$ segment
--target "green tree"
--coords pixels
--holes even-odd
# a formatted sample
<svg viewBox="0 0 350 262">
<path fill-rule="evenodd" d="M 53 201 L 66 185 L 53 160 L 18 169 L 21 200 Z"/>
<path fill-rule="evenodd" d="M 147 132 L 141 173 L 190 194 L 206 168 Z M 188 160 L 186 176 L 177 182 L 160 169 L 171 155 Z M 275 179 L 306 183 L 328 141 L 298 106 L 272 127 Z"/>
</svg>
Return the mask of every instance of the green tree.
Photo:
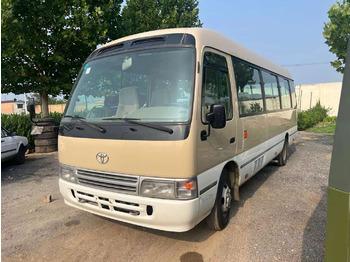
<svg viewBox="0 0 350 262">
<path fill-rule="evenodd" d="M 123 35 L 129 35 L 152 30 L 169 28 L 188 27 L 202 27 L 202 24 L 199 19 L 198 0 L 127 0 L 122 12 L 123 24 Z"/>
<path fill-rule="evenodd" d="M 336 68 L 337 71 L 342 73 L 344 72 L 345 62 L 347 51 L 347 44 L 349 39 L 350 31 L 350 0 L 343 0 L 342 2 L 338 1 L 336 4 L 332 5 L 328 12 L 329 20 L 324 26 L 324 30 L 323 35 L 326 39 L 325 43 L 330 47 L 330 51 L 337 56 L 337 60 L 331 62 L 332 66 Z"/>
<path fill-rule="evenodd" d="M 2 0 L 1 5 L 2 10 L 1 27 L 1 38 L 2 50 L 1 59 L 2 65 L 1 78 L 2 76 L 1 87 L 3 93 L 12 92 L 16 94 L 35 92 L 40 94 L 42 105 L 42 118 L 49 115 L 48 109 L 49 95 L 56 96 L 60 94 L 68 95 L 76 78 L 80 68 L 85 59 L 98 45 L 121 36 L 120 31 L 121 22 L 120 13 L 122 0 L 73 0 L 69 1 L 61 0 Z"/>
</svg>

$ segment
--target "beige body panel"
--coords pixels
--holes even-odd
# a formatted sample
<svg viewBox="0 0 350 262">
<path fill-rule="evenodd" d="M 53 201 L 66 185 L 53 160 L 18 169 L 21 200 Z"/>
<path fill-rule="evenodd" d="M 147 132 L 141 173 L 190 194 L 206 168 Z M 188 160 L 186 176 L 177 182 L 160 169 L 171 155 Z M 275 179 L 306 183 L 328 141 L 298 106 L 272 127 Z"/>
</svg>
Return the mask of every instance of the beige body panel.
<svg viewBox="0 0 350 262">
<path fill-rule="evenodd" d="M 236 153 L 236 143 L 230 143 L 231 138 L 236 138 L 236 121 L 237 117 L 236 110 L 236 103 L 235 105 L 236 98 L 235 83 L 231 74 L 229 74 L 232 98 L 233 112 L 233 118 L 227 121 L 224 129 L 215 129 L 211 128 L 211 133 L 206 141 L 201 141 L 201 137 L 200 132 L 203 130 L 208 131 L 208 125 L 202 123 L 202 111 L 201 104 L 203 73 L 203 54 L 207 51 L 226 57 L 229 72 L 233 72 L 230 56 L 227 55 L 219 51 L 203 46 L 202 49 L 197 48 L 197 58 L 200 62 L 201 66 L 200 74 L 197 74 L 197 79 L 196 96 L 197 108 L 196 106 L 197 114 L 196 121 L 197 127 L 198 125 L 197 142 L 198 148 L 196 156 L 198 160 L 198 173 L 202 173 L 207 170 L 233 157 Z"/>
<path fill-rule="evenodd" d="M 266 141 L 267 134 L 266 125 L 266 113 L 261 115 L 249 116 L 241 118 L 237 121 L 237 132 L 238 140 L 240 141 L 239 146 L 237 149 L 237 154 L 241 153 L 258 145 Z M 247 138 L 244 138 L 244 132 L 247 132 Z"/>
<path fill-rule="evenodd" d="M 58 144 L 59 150 L 59 159 L 60 163 L 81 168 L 115 173 L 170 178 L 188 178 L 193 177 L 196 173 L 196 150 L 193 148 L 194 144 L 189 138 L 181 141 L 149 141 L 127 140 L 94 139 L 80 138 L 75 138 L 59 136 Z M 109 161 L 105 164 L 100 164 L 96 159 L 96 154 L 103 151 L 109 155 Z"/>
<path fill-rule="evenodd" d="M 270 113 L 266 115 L 267 119 L 266 118 L 267 132 L 267 139 L 273 138 L 274 137 L 278 135 L 295 126 L 297 119 L 296 121 L 297 114 L 296 110 L 291 109 L 289 110 L 278 111 L 276 112 Z"/>
</svg>

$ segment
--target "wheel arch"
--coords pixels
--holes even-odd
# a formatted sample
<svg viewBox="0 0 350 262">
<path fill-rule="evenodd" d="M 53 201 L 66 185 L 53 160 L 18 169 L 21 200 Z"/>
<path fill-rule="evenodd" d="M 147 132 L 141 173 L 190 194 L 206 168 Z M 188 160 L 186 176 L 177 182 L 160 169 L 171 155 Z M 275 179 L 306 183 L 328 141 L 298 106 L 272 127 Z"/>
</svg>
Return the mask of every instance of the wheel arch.
<svg viewBox="0 0 350 262">
<path fill-rule="evenodd" d="M 233 189 L 234 195 L 234 200 L 239 200 L 239 193 L 240 175 L 239 168 L 238 164 L 234 161 L 229 161 L 229 162 L 225 164 L 224 169 L 228 170 L 231 184 L 231 188 Z"/>
</svg>

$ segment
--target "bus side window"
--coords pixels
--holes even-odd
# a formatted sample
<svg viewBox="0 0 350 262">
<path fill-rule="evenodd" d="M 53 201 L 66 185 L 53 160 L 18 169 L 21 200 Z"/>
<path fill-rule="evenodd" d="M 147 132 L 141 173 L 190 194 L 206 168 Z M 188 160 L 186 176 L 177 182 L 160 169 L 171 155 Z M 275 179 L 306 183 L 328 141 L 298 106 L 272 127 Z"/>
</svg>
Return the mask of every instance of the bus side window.
<svg viewBox="0 0 350 262">
<path fill-rule="evenodd" d="M 296 96 L 294 82 L 293 80 L 288 80 L 291 92 L 292 102 L 292 107 L 295 109 L 297 109 Z"/>
<path fill-rule="evenodd" d="M 206 123 L 205 116 L 210 110 L 210 105 L 215 104 L 223 104 L 225 107 L 227 120 L 232 119 L 232 102 L 230 90 L 229 77 L 227 66 L 226 58 L 217 54 L 209 52 L 206 52 L 204 56 L 204 69 L 203 74 L 202 97 L 202 119 L 203 123 Z"/>
<path fill-rule="evenodd" d="M 239 112 L 240 116 L 257 114 L 263 112 L 264 108 L 262 90 L 260 77 L 257 69 L 243 62 L 237 61 L 233 59 L 233 67 L 235 76 L 237 92 L 239 107 Z"/>
<path fill-rule="evenodd" d="M 288 109 L 292 108 L 291 103 L 291 96 L 289 87 L 288 82 L 287 80 L 279 76 L 278 78 L 280 87 L 281 94 L 282 108 L 283 109 Z"/>
<path fill-rule="evenodd" d="M 262 71 L 262 76 L 263 78 L 265 95 L 266 107 L 267 111 L 273 111 L 281 109 L 280 98 L 279 91 L 277 83 L 277 77 L 265 71 Z"/>
</svg>

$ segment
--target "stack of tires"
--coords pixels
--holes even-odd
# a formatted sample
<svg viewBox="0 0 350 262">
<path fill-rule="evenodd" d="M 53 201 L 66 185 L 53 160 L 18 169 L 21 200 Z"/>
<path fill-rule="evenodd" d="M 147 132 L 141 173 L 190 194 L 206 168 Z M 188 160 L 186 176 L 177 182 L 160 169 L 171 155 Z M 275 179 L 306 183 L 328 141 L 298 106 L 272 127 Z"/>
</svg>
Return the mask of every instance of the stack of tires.
<svg viewBox="0 0 350 262">
<path fill-rule="evenodd" d="M 55 119 L 53 118 L 36 118 L 38 119 L 33 119 L 33 121 L 37 126 L 42 127 L 42 133 L 34 136 L 35 152 L 38 153 L 47 153 L 57 151 L 57 147 L 58 135 L 56 131 L 55 130 Z"/>
</svg>

